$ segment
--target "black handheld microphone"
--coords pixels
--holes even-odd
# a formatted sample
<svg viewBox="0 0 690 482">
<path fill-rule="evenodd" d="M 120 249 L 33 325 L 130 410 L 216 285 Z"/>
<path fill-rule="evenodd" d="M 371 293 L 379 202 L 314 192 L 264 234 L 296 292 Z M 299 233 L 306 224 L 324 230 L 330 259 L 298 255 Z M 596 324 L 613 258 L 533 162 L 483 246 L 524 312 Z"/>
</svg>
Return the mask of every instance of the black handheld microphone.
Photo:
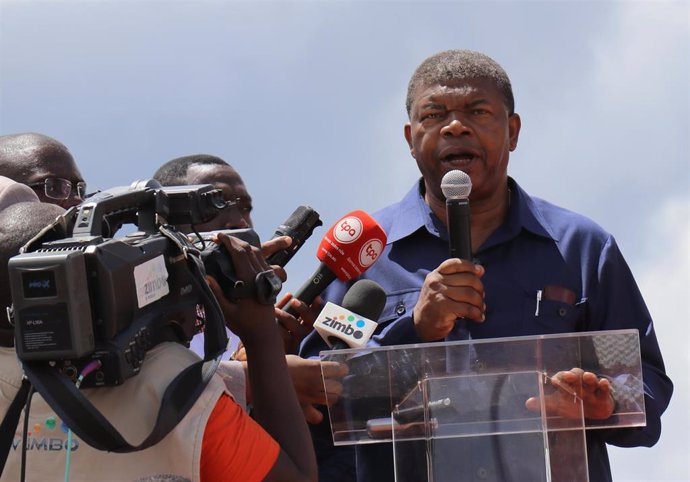
<svg viewBox="0 0 690 482">
<path fill-rule="evenodd" d="M 325 234 L 317 250 L 317 257 L 321 262 L 315 272 L 294 295 L 295 298 L 309 305 L 321 294 L 328 285 L 336 279 L 347 282 L 359 277 L 374 263 L 383 250 L 386 244 L 386 234 L 380 226 L 370 215 L 363 211 L 357 210 L 347 214 L 336 222 Z M 291 302 L 284 311 L 296 317 L 298 315 Z"/>
<path fill-rule="evenodd" d="M 292 243 L 288 248 L 278 251 L 267 258 L 268 265 L 278 265 L 284 267 L 312 234 L 314 229 L 322 224 L 319 214 L 309 206 L 299 206 L 290 216 L 290 217 L 277 227 L 272 239 L 281 236 L 288 236 L 292 239 Z"/>
<path fill-rule="evenodd" d="M 470 176 L 461 170 L 453 170 L 446 173 L 443 177 L 441 183 L 441 189 L 446 199 L 446 209 L 449 237 L 450 257 L 468 260 L 472 260 L 469 196 L 471 191 L 472 185 Z"/>
<path fill-rule="evenodd" d="M 472 187 L 471 177 L 462 170 L 451 170 L 444 175 L 441 182 L 441 189 L 446 199 L 446 207 L 450 257 L 466 260 L 472 260 L 469 195 Z M 462 318 L 457 321 L 454 329 L 448 336 L 452 339 L 467 339 L 469 335 L 466 320 Z"/>
</svg>

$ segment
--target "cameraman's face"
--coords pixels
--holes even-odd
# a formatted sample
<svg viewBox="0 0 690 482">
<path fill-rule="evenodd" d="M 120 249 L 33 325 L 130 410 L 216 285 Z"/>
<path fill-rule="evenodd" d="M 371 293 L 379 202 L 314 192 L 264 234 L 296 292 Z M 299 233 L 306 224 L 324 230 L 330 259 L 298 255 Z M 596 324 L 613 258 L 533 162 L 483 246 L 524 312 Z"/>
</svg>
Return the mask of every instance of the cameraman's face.
<svg viewBox="0 0 690 482">
<path fill-rule="evenodd" d="M 187 173 L 187 184 L 191 185 L 198 184 L 211 184 L 222 191 L 224 200 L 230 202 L 228 206 L 224 209 L 212 220 L 196 227 L 199 231 L 210 231 L 224 229 L 237 229 L 253 227 L 251 216 L 252 207 L 252 200 L 241 177 L 232 167 L 225 165 L 214 165 L 198 164 L 190 166 Z"/>
</svg>

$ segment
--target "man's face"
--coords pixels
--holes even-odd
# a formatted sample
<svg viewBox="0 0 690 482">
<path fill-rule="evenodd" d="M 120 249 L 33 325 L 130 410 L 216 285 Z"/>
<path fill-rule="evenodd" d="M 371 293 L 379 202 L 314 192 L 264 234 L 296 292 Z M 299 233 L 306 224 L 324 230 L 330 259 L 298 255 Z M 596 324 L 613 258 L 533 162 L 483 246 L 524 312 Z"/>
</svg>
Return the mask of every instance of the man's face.
<svg viewBox="0 0 690 482">
<path fill-rule="evenodd" d="M 238 203 L 225 209 L 211 221 L 195 227 L 200 231 L 210 231 L 224 229 L 240 229 L 254 226 L 251 219 L 252 200 L 240 175 L 230 166 L 211 164 L 197 164 L 189 167 L 187 174 L 187 184 L 211 184 L 217 189 L 222 190 L 224 201 L 232 201 Z"/>
<path fill-rule="evenodd" d="M 67 209 L 79 204 L 83 201 L 78 188 L 78 184 L 84 183 L 84 179 L 76 165 L 71 154 L 67 151 L 52 149 L 39 149 L 35 154 L 32 164 L 34 166 L 22 182 L 32 187 L 38 196 L 41 202 L 55 204 Z M 67 182 L 71 183 L 71 186 L 66 186 Z M 66 191 L 71 188 L 69 195 Z M 46 189 L 46 179 L 48 185 Z M 60 193 L 64 193 L 63 197 Z"/>
<path fill-rule="evenodd" d="M 517 114 L 509 115 L 502 94 L 490 80 L 474 79 L 439 85 L 420 86 L 414 94 L 410 114 L 410 122 L 405 125 L 404 133 L 412 155 L 416 160 L 425 182 L 427 195 L 440 202 L 445 200 L 440 188 L 442 177 L 450 170 L 458 169 L 467 173 L 472 181 L 471 201 L 479 202 L 491 199 L 499 189 L 506 189 L 509 152 L 516 148 L 520 127 L 520 120 Z"/>
</svg>

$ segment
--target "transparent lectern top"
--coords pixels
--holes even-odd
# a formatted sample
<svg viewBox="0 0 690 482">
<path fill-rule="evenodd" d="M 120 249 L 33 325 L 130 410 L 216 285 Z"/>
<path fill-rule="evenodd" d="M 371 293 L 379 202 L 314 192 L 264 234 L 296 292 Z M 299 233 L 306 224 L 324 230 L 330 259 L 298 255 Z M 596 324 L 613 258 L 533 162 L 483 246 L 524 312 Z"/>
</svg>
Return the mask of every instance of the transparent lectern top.
<svg viewBox="0 0 690 482">
<path fill-rule="evenodd" d="M 525 402 L 532 397 L 563 396 L 564 389 L 552 385 L 551 380 L 558 372 L 579 368 L 607 378 L 612 386 L 616 405 L 612 416 L 604 420 L 584 420 L 585 429 L 641 426 L 645 424 L 644 399 L 638 332 L 634 329 L 566 334 L 472 340 L 360 349 L 321 351 L 321 361 L 335 361 L 349 365 L 349 374 L 342 380 L 343 392 L 337 400 L 330 400 L 329 414 L 335 445 L 341 445 L 392 441 L 394 430 L 397 438 L 462 437 L 508 433 L 561 430 L 584 422 L 561 419 L 526 408 Z M 577 403 L 578 394 L 566 392 Z"/>
</svg>

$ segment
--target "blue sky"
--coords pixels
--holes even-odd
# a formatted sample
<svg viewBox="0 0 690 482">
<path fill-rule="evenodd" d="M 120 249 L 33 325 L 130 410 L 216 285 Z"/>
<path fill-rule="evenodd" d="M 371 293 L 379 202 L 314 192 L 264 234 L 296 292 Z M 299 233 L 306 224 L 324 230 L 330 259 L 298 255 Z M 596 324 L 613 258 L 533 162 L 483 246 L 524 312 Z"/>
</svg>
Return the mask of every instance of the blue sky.
<svg viewBox="0 0 690 482">
<path fill-rule="evenodd" d="M 411 71 L 428 55 L 451 47 L 481 50 L 500 62 L 510 75 L 523 125 L 518 148 L 511 158 L 509 171 L 528 192 L 589 216 L 615 235 L 650 307 L 676 393 L 665 417 L 661 442 L 652 449 L 611 449 L 614 480 L 690 480 L 689 358 L 690 186 L 690 14 L 687 1 L 527 1 L 385 2 L 87 1 L 0 0 L 0 134 L 33 131 L 56 137 L 70 148 L 91 188 L 105 189 L 149 177 L 161 163 L 177 156 L 201 152 L 222 156 L 239 170 L 255 200 L 254 226 L 263 239 L 301 203 L 313 206 L 328 226 L 351 209 L 375 210 L 401 198 L 419 175 L 402 136 L 405 91 Z M 316 266 L 315 249 L 325 229 L 321 227 L 289 266 L 288 288 L 295 290 Z"/>
</svg>

